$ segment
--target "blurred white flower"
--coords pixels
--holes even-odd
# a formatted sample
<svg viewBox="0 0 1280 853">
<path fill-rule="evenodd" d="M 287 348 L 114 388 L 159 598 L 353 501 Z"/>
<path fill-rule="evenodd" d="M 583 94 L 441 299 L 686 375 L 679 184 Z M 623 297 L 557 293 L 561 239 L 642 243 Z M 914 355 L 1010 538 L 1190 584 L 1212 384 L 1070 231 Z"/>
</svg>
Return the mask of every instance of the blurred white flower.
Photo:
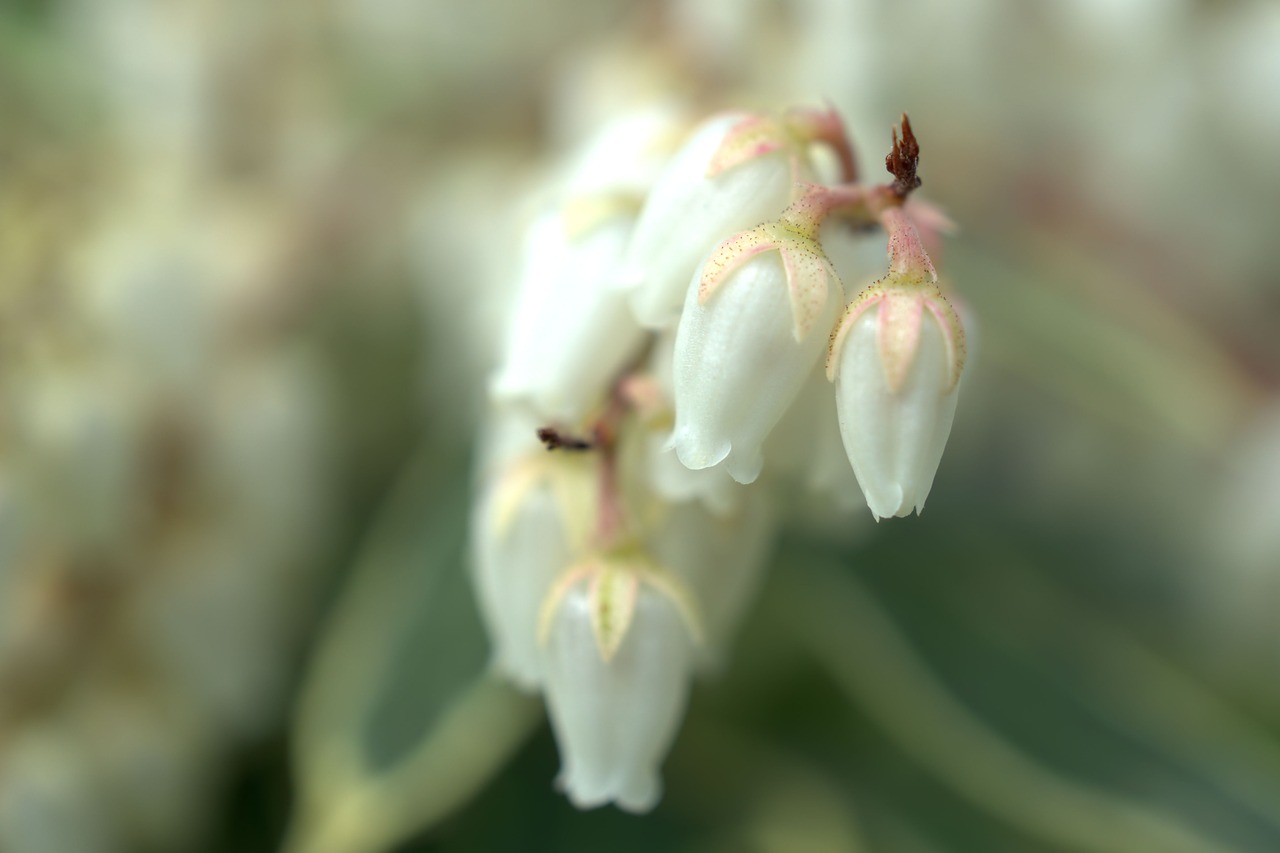
<svg viewBox="0 0 1280 853">
<path fill-rule="evenodd" d="M 634 463 L 645 473 L 648 487 L 662 500 L 676 503 L 697 500 L 716 515 L 722 517 L 729 515 L 739 504 L 741 488 L 721 466 L 696 470 L 688 468 L 680 462 L 672 445 L 672 428 L 674 424 L 674 380 L 673 365 L 675 336 L 674 329 L 655 336 L 646 377 L 630 382 L 628 388 L 634 398 L 642 390 L 650 398 L 641 405 L 641 400 L 633 400 L 644 424 L 636 443 L 642 446 L 637 451 L 643 458 Z"/>
<path fill-rule="evenodd" d="M 640 346 L 643 334 L 630 315 L 622 295 L 607 285 L 631 230 L 631 218 L 624 213 L 604 214 L 601 220 L 587 225 L 585 233 L 574 233 L 564 213 L 546 213 L 530 229 L 523 272 L 507 338 L 506 354 L 491 387 L 497 401 L 524 403 L 548 421 L 578 424 L 600 403 L 609 384 Z"/>
<path fill-rule="evenodd" d="M 580 808 L 591 808 L 613 802 L 629 812 L 647 812 L 661 797 L 660 764 L 672 743 L 686 703 L 698 628 L 671 577 L 656 584 L 658 569 L 643 566 L 643 559 L 610 557 L 589 563 L 569 575 L 550 596 L 544 615 L 546 696 L 553 728 L 561 751 L 562 769 L 559 781 L 572 802 Z"/>
<path fill-rule="evenodd" d="M 656 560 L 688 584 L 699 603 L 705 635 L 698 659 L 702 666 L 715 669 L 726 660 L 736 632 L 754 599 L 772 550 L 778 523 L 768 493 L 760 489 L 741 490 L 741 503 L 732 514 L 716 514 L 696 501 L 669 506 L 650 539 L 651 550 Z"/>
<path fill-rule="evenodd" d="M 537 646 L 537 623 L 543 599 L 555 580 L 572 564 L 576 552 L 583 547 L 587 527 L 594 519 L 595 458 L 569 454 L 536 453 L 511 463 L 482 489 L 472 523 L 473 555 L 472 567 L 481 609 L 494 646 L 493 665 L 524 690 L 536 689 L 541 682 L 541 663 Z"/>
<path fill-rule="evenodd" d="M 706 121 L 671 161 L 650 192 L 624 256 L 617 282 L 627 291 L 635 317 L 646 328 L 661 329 L 671 325 L 679 318 L 691 272 L 724 237 L 776 217 L 792 198 L 795 184 L 812 178 L 813 166 L 808 150 L 812 143 L 823 140 L 835 148 L 847 171 L 852 171 L 852 156 L 837 117 L 827 112 L 797 110 L 780 117 L 733 112 Z"/>
</svg>

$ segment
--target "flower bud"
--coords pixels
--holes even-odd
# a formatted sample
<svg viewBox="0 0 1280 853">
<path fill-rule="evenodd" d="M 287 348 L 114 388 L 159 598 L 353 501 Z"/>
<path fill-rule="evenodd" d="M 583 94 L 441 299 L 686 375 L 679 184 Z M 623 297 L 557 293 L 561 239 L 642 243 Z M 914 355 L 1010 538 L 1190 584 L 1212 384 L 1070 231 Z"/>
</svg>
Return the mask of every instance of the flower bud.
<svg viewBox="0 0 1280 853">
<path fill-rule="evenodd" d="M 626 811 L 649 811 L 661 797 L 659 766 L 673 740 L 687 700 L 696 628 L 684 597 L 669 577 L 654 584 L 657 574 L 638 560 L 603 558 L 573 570 L 548 598 L 543 619 L 545 690 L 551 721 L 563 760 L 559 783 L 575 806 L 586 809 L 614 802 Z"/>
<path fill-rule="evenodd" d="M 678 319 L 691 273 L 724 237 L 775 217 L 791 200 L 796 182 L 812 179 L 813 168 L 807 148 L 818 139 L 830 143 L 850 171 L 852 154 L 836 115 L 800 110 L 780 117 L 739 113 L 718 116 L 703 124 L 671 161 L 650 192 L 622 261 L 619 285 L 628 292 L 631 308 L 640 324 L 653 330 L 668 327 Z"/>
<path fill-rule="evenodd" d="M 873 515 L 878 518 L 920 513 L 930 489 L 953 421 L 957 388 L 965 357 L 965 336 L 958 316 L 937 285 L 936 276 L 913 228 L 900 210 L 885 218 L 890 231 L 892 267 L 889 276 L 868 287 L 851 303 L 832 336 L 826 374 L 836 385 L 836 402 L 845 449 Z"/>
<path fill-rule="evenodd" d="M 726 471 L 739 483 L 753 483 L 763 466 L 761 445 L 798 394 L 807 376 L 823 352 L 825 331 L 831 327 L 843 302 L 843 288 L 817 241 L 775 221 L 735 236 L 719 247 L 690 287 L 675 343 L 675 428 L 672 442 L 683 465 L 696 470 L 724 463 Z"/>
</svg>

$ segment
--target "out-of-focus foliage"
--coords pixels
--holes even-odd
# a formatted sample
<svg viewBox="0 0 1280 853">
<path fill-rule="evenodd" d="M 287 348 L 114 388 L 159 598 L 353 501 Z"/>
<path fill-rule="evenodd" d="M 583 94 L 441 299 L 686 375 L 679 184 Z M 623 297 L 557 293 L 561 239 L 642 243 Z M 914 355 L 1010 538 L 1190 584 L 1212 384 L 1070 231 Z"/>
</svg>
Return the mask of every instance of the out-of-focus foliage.
<svg viewBox="0 0 1280 853">
<path fill-rule="evenodd" d="M 0 6 L 0 851 L 375 850 L 1272 850 L 1280 846 L 1280 301 L 1274 242 L 1280 204 L 1280 9 L 1273 3 L 773 0 L 624 3 L 57 0 Z M 877 171 L 891 122 L 908 110 L 922 144 L 923 192 L 962 226 L 939 260 L 963 301 L 973 349 L 950 446 L 923 517 L 786 540 L 725 674 L 700 686 L 666 769 L 666 799 L 650 817 L 572 810 L 551 788 L 557 759 L 536 707 L 484 675 L 484 643 L 464 579 L 469 450 L 531 193 L 551 162 L 602 119 L 661 96 L 706 109 L 830 100 L 849 120 L 867 172 Z"/>
</svg>

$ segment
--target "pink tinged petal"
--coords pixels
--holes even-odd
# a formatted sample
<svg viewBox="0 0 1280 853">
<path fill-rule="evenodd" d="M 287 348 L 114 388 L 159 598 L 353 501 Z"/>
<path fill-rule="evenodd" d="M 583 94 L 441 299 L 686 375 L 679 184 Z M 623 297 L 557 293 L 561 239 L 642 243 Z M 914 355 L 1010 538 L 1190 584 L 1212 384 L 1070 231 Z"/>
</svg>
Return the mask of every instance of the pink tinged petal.
<svg viewBox="0 0 1280 853">
<path fill-rule="evenodd" d="M 797 342 L 805 339 L 823 312 L 826 305 L 830 288 L 833 281 L 839 288 L 839 280 L 817 241 L 796 239 L 785 243 L 781 249 L 793 316 L 793 334 Z"/>
<path fill-rule="evenodd" d="M 788 146 L 789 140 L 785 130 L 774 116 L 752 115 L 746 117 L 730 128 L 709 162 L 705 177 L 711 178 L 750 161 L 783 149 Z"/>
<path fill-rule="evenodd" d="M 674 328 L 692 282 L 695 289 L 703 264 L 727 236 L 743 232 L 771 219 L 791 201 L 792 174 L 786 158 L 780 155 L 761 157 L 709 180 L 706 176 L 707 165 L 729 131 L 742 120 L 740 115 L 730 115 L 706 123 L 672 160 L 649 194 L 617 272 L 606 280 L 616 281 L 625 294 L 636 321 L 653 331 Z"/>
<path fill-rule="evenodd" d="M 634 616 L 638 597 L 639 583 L 635 573 L 605 567 L 592 578 L 588 595 L 591 628 L 603 662 L 609 662 L 614 656 L 630 628 Z"/>
<path fill-rule="evenodd" d="M 809 108 L 793 108 L 787 112 L 785 120 L 789 128 L 800 138 L 809 142 L 824 142 L 830 146 L 836 154 L 841 167 L 841 177 L 844 182 L 853 182 L 857 176 L 857 168 L 854 153 L 841 116 L 832 106 L 825 110 Z"/>
<path fill-rule="evenodd" d="M 881 302 L 885 296 L 884 288 L 878 284 L 872 284 L 863 290 L 848 306 L 833 330 L 829 342 L 826 367 L 827 380 L 832 382 L 836 380 L 841 362 L 840 355 L 847 339 L 848 333 L 860 316 L 869 309 Z"/>
<path fill-rule="evenodd" d="M 765 224 L 733 236 L 721 243 L 704 265 L 698 284 L 698 303 L 704 306 L 720 286 L 750 259 L 764 252 L 779 249 L 779 243 L 772 229 Z"/>
<path fill-rule="evenodd" d="M 923 294 L 899 292 L 888 292 L 880 304 L 877 336 L 879 353 L 888 390 L 895 394 L 900 391 L 918 351 L 924 303 Z"/>
<path fill-rule="evenodd" d="M 948 300 L 940 292 L 926 300 L 925 304 L 936 319 L 942 331 L 949 371 L 949 383 L 945 391 L 952 391 L 958 383 L 967 358 L 967 345 L 965 333 L 958 314 Z"/>
<path fill-rule="evenodd" d="M 836 385 L 836 402 L 845 449 L 874 517 L 902 516 L 921 509 L 930 490 L 951 427 L 957 395 L 956 388 L 947 389 L 951 367 L 946 363 L 945 333 L 932 314 L 922 312 L 916 352 L 900 390 L 889 389 L 880 354 L 879 315 L 866 313 L 851 331 L 840 357 L 843 363 Z M 890 303 L 882 300 L 880 311 Z"/>
</svg>

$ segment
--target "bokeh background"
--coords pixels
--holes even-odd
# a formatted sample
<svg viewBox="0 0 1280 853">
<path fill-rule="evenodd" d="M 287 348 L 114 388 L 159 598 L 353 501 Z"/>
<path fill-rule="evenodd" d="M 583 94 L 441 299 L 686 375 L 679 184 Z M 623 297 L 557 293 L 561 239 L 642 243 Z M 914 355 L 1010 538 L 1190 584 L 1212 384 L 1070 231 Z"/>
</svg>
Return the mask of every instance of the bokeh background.
<svg viewBox="0 0 1280 853">
<path fill-rule="evenodd" d="M 885 0 L 540 0 L 5 0 L 0 6 L 0 852 L 292 850 L 296 853 L 462 850 L 1270 851 L 1280 849 L 1280 98 L 1280 6 L 1269 0 Z M 539 705 L 492 681 L 464 567 L 471 452 L 529 198 L 577 141 L 612 116 L 667 98 L 705 109 L 832 103 L 844 112 L 868 173 L 876 172 L 898 113 L 909 111 L 922 147 L 923 192 L 960 224 L 939 262 L 968 310 L 973 353 L 948 452 L 922 518 L 788 533 L 726 673 L 700 686 L 666 769 L 667 797 L 651 816 L 574 812 L 551 787 L 558 760 Z"/>
</svg>

